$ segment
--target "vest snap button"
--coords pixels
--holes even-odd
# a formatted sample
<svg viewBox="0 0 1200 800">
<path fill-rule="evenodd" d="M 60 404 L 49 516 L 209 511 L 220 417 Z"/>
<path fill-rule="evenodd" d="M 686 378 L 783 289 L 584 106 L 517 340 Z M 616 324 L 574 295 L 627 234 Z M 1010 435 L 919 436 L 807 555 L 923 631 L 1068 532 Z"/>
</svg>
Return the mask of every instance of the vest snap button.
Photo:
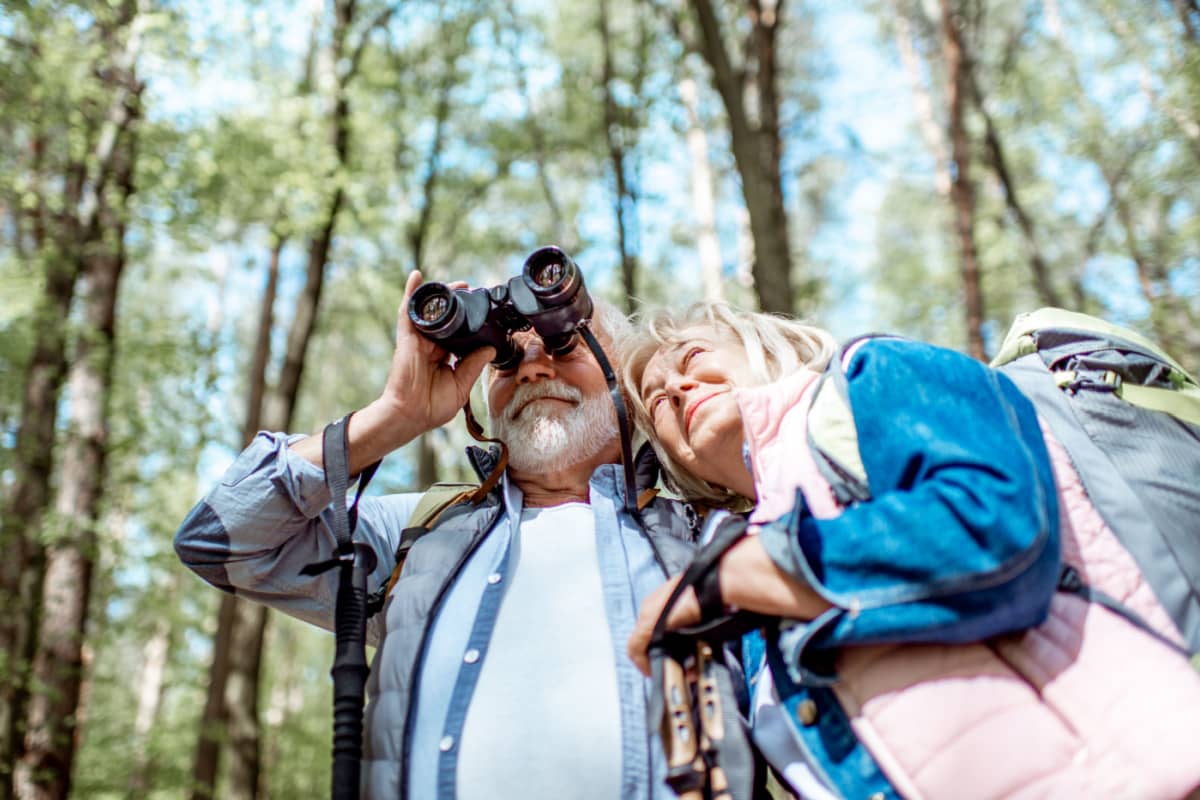
<svg viewBox="0 0 1200 800">
<path fill-rule="evenodd" d="M 805 726 L 811 726 L 817 721 L 818 713 L 816 703 L 811 699 L 806 699 L 798 704 L 796 711 L 796 715 L 801 724 Z"/>
</svg>

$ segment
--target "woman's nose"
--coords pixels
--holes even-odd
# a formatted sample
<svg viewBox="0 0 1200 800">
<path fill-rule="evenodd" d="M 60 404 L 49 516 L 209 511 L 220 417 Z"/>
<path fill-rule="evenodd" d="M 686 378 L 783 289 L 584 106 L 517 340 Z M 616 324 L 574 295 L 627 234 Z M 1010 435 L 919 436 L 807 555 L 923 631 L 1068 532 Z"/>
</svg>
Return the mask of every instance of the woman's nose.
<svg viewBox="0 0 1200 800">
<path fill-rule="evenodd" d="M 668 381 L 666 389 L 668 395 L 674 404 L 678 404 L 688 393 L 696 387 L 696 381 L 686 376 L 678 375 Z"/>
</svg>

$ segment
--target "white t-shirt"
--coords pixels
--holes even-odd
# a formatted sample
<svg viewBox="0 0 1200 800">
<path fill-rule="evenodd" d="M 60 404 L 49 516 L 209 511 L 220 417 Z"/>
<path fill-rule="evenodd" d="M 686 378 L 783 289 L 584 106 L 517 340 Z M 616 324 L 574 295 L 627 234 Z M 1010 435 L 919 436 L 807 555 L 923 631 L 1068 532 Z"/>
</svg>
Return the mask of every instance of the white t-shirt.
<svg viewBox="0 0 1200 800">
<path fill-rule="evenodd" d="M 494 630 L 465 721 L 457 770 L 458 800 L 494 800 L 498 798 L 575 798 L 579 800 L 616 800 L 621 790 L 621 734 L 613 642 L 605 609 L 597 555 L 593 512 L 586 503 L 572 503 L 551 508 L 525 510 L 510 556 L 516 563 L 501 604 Z"/>
</svg>

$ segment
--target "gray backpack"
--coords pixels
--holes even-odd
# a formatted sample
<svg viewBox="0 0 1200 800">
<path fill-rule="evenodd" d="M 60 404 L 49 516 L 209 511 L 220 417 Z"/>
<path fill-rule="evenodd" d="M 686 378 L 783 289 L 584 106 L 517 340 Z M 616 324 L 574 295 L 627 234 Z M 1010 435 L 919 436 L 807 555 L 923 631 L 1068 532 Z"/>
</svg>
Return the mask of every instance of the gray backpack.
<svg viewBox="0 0 1200 800">
<path fill-rule="evenodd" d="M 1149 584 L 1182 633 L 1189 651 L 1200 654 L 1200 384 L 1160 348 L 1135 332 L 1086 315 L 1046 307 L 1017 317 L 992 365 L 1010 377 L 1033 402 L 1046 423 L 1067 450 L 1094 506 L 1136 561 Z"/>
</svg>

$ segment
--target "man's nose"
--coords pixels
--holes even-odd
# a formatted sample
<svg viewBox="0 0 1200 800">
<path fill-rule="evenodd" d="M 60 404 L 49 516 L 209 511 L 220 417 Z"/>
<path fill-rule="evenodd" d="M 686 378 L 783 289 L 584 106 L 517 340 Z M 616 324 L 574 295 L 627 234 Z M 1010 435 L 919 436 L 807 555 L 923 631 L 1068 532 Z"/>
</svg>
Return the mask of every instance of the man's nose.
<svg viewBox="0 0 1200 800">
<path fill-rule="evenodd" d="M 552 358 L 547 352 L 540 342 L 526 342 L 521 360 L 517 368 L 517 383 L 522 384 L 556 377 L 556 372 Z"/>
</svg>

